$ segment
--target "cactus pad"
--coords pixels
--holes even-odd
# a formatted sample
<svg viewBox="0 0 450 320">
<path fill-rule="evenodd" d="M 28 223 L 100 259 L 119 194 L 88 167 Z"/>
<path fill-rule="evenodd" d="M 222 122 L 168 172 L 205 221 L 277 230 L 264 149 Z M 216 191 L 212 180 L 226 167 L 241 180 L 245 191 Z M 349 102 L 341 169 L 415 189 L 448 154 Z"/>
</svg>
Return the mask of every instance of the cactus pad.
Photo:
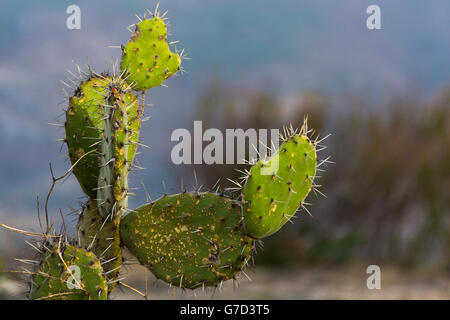
<svg viewBox="0 0 450 320">
<path fill-rule="evenodd" d="M 269 236 L 277 231 L 294 216 L 298 208 L 304 204 L 304 200 L 311 190 L 316 171 L 317 158 L 315 145 L 307 138 L 305 126 L 299 134 L 290 134 L 282 144 L 277 152 L 267 161 L 259 160 L 252 168 L 242 191 L 243 212 L 245 225 L 248 234 L 255 238 L 261 238 Z"/>
<path fill-rule="evenodd" d="M 74 167 L 73 171 L 85 193 L 92 198 L 96 198 L 97 194 L 97 187 L 101 161 L 101 146 L 100 142 L 103 136 L 103 106 L 108 103 L 107 99 L 111 94 L 111 90 L 116 86 L 120 86 L 120 91 L 125 92 L 125 100 L 130 107 L 128 108 L 130 135 L 130 145 L 128 149 L 128 160 L 130 164 L 134 157 L 137 145 L 140 123 L 138 115 L 138 105 L 137 100 L 128 85 L 125 84 L 115 77 L 105 76 L 94 76 L 89 79 L 81 83 L 69 101 L 69 106 L 66 112 L 66 120 L 65 124 L 66 136 L 65 140 L 68 146 L 69 155 L 72 165 L 81 158 L 78 164 Z"/>
<path fill-rule="evenodd" d="M 127 82 L 132 83 L 134 89 L 138 91 L 143 91 L 162 84 L 168 78 L 176 73 L 180 68 L 181 60 L 180 56 L 176 53 L 171 52 L 167 40 L 167 29 L 163 18 L 156 16 L 149 19 L 145 19 L 135 25 L 135 30 L 126 46 L 123 47 L 121 65 L 122 71 L 126 71 Z"/>
<path fill-rule="evenodd" d="M 42 255 L 38 271 L 33 276 L 30 294 L 30 299 L 38 300 L 106 300 L 108 292 L 107 285 L 100 262 L 93 253 L 70 245 L 65 245 L 60 248 L 56 246 Z M 78 274 L 76 269 L 80 270 Z"/>
<path fill-rule="evenodd" d="M 186 288 L 195 288 L 201 286 L 215 286 L 226 280 L 234 277 L 246 264 L 251 255 L 255 241 L 246 235 L 243 227 L 241 209 L 234 201 L 212 193 L 183 193 L 170 196 L 166 196 L 152 203 L 142 206 L 122 219 L 120 226 L 121 236 L 124 245 L 136 256 L 140 263 L 148 267 L 157 278 L 174 285 Z"/>
</svg>

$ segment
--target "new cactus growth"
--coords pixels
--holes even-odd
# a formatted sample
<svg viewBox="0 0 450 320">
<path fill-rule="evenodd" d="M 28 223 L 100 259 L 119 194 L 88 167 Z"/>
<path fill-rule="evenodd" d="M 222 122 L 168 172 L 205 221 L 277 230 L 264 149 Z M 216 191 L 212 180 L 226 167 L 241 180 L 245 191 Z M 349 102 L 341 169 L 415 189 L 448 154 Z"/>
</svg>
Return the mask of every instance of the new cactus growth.
<svg viewBox="0 0 450 320">
<path fill-rule="evenodd" d="M 30 299 L 37 300 L 106 300 L 108 292 L 107 282 L 103 274 L 103 270 L 100 262 L 94 254 L 83 249 L 66 244 L 67 245 L 57 245 L 42 254 L 38 269 L 33 276 L 30 294 Z"/>
<path fill-rule="evenodd" d="M 277 152 L 269 160 L 261 159 L 251 168 L 242 191 L 242 197 L 244 220 L 247 231 L 252 237 L 259 238 L 266 237 L 276 232 L 288 221 L 293 217 L 299 207 L 304 205 L 304 200 L 311 190 L 316 172 L 317 158 L 315 145 L 307 136 L 306 120 L 298 135 L 292 128 L 283 138 L 284 141 Z"/>
<path fill-rule="evenodd" d="M 126 216 L 121 223 L 121 237 L 124 244 L 136 257 L 140 262 L 148 267 L 156 277 L 171 284 L 185 288 L 195 288 L 201 286 L 216 286 L 221 282 L 232 278 L 244 267 L 251 256 L 254 240 L 247 236 L 243 227 L 241 208 L 234 200 L 228 199 L 212 193 L 183 193 L 175 195 L 166 196 L 152 203 L 144 205 Z"/>
<path fill-rule="evenodd" d="M 156 86 L 160 85 L 167 79 L 176 73 L 180 68 L 181 59 L 177 52 L 171 52 L 167 40 L 167 31 L 164 17 L 159 17 L 157 11 L 150 20 L 145 18 L 140 22 L 135 25 L 135 30 L 126 46 L 123 47 L 121 66 L 122 71 L 126 71 L 126 78 L 133 86 L 138 91 L 144 91 Z"/>
</svg>

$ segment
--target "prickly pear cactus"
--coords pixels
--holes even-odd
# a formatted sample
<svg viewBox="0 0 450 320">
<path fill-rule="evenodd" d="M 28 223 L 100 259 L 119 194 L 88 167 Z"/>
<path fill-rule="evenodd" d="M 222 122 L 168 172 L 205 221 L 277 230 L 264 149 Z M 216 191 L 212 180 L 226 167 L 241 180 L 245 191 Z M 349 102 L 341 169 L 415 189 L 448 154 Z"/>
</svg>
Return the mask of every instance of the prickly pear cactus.
<svg viewBox="0 0 450 320">
<path fill-rule="evenodd" d="M 89 200 L 83 209 L 78 221 L 77 228 L 77 235 L 78 245 L 82 248 L 92 251 L 99 259 L 105 272 L 105 276 L 108 282 L 109 291 L 113 290 L 117 283 L 122 263 L 122 250 L 120 246 L 119 219 L 112 220 L 103 218 L 99 213 L 95 200 Z"/>
<path fill-rule="evenodd" d="M 138 114 L 138 104 L 136 98 L 132 92 L 131 88 L 117 77 L 97 75 L 97 76 L 92 75 L 88 80 L 82 82 L 76 90 L 74 94 L 69 100 L 69 106 L 66 112 L 66 116 L 65 129 L 66 133 L 65 142 L 67 143 L 69 156 L 72 164 L 79 163 L 72 169 L 84 192 L 93 199 L 97 198 L 98 182 L 102 158 L 102 143 L 104 128 L 103 112 L 106 105 L 109 105 L 109 97 L 115 94 L 111 93 L 113 89 L 123 94 L 125 103 L 128 107 L 129 144 L 128 149 L 128 162 L 132 163 L 137 146 L 139 132 L 140 122 Z"/>
<path fill-rule="evenodd" d="M 271 235 L 277 231 L 294 216 L 298 208 L 304 205 L 304 200 L 311 190 L 316 172 L 317 158 L 315 145 L 307 136 L 306 122 L 298 135 L 293 130 L 284 137 L 284 141 L 277 152 L 268 160 L 261 159 L 251 168 L 242 192 L 243 212 L 246 230 L 253 238 L 262 238 Z"/>
<path fill-rule="evenodd" d="M 100 262 L 93 253 L 70 245 L 56 245 L 42 255 L 39 266 L 32 279 L 32 285 L 29 298 L 35 300 L 106 300 L 108 292 L 106 280 L 103 274 L 103 270 Z"/>
<path fill-rule="evenodd" d="M 47 222 L 45 234 L 21 233 L 59 240 L 54 245 L 46 243 L 36 250 L 42 253 L 38 269 L 33 271 L 30 299 L 103 300 L 119 284 L 129 287 L 120 281 L 119 274 L 122 263 L 122 246 L 127 247 L 140 263 L 148 267 L 156 277 L 172 285 L 193 289 L 204 286 L 219 286 L 223 281 L 234 278 L 245 268 L 253 253 L 256 239 L 268 236 L 279 230 L 295 213 L 313 187 L 317 164 L 316 143 L 309 140 L 306 122 L 299 133 L 291 129 L 283 138 L 284 142 L 279 149 L 268 161 L 260 160 L 249 171 L 239 200 L 234 200 L 215 193 L 184 193 L 166 196 L 128 212 L 128 175 L 137 149 L 142 112 L 133 91 L 143 91 L 161 84 L 180 69 L 183 53 L 171 52 L 167 40 L 166 18 L 156 9 L 151 18 L 144 18 L 137 24 L 129 42 L 122 48 L 121 75 L 97 74 L 91 71 L 87 78 L 82 81 L 69 100 L 65 124 L 66 141 L 74 173 L 88 198 L 78 220 L 76 239 L 66 243 L 67 235 L 48 235 L 51 225 Z M 56 181 L 68 174 L 70 169 L 65 175 L 53 181 L 47 200 Z M 47 201 L 45 211 L 47 220 Z"/>
<path fill-rule="evenodd" d="M 226 280 L 233 278 L 246 264 L 250 258 L 254 244 L 254 240 L 246 235 L 242 222 L 241 208 L 236 202 L 212 193 L 184 193 L 170 196 L 166 196 L 152 203 L 144 205 L 127 215 L 121 222 L 121 237 L 124 244 L 136 257 L 139 261 L 150 269 L 156 277 L 171 284 L 185 288 L 195 288 L 201 286 L 215 286 Z"/>
<path fill-rule="evenodd" d="M 135 30 L 127 44 L 122 49 L 121 69 L 125 72 L 127 81 L 132 84 L 135 90 L 140 91 L 144 91 L 153 87 L 161 85 L 164 81 L 176 73 L 180 69 L 181 59 L 178 53 L 170 51 L 169 45 L 167 42 L 167 30 L 165 22 L 165 18 L 156 15 L 149 19 L 144 19 L 135 25 Z"/>
</svg>

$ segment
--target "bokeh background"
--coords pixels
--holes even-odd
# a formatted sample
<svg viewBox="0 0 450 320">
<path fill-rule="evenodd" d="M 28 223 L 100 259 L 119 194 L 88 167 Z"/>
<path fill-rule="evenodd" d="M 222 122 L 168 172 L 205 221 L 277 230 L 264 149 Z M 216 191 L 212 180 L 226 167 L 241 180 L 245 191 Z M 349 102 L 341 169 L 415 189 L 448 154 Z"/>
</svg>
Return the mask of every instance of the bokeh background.
<svg viewBox="0 0 450 320">
<path fill-rule="evenodd" d="M 265 241 L 248 273 L 253 282 L 244 276 L 237 291 L 228 283 L 223 290 L 195 293 L 172 291 L 148 276 L 150 298 L 308 298 L 450 298 L 450 2 L 446 0 L 422 1 L 334 0 L 226 0 L 161 0 L 160 9 L 169 11 L 171 40 L 180 40 L 177 48 L 184 48 L 191 59 L 183 62 L 187 73 L 167 80 L 168 88 L 159 87 L 149 91 L 146 101 L 154 105 L 145 112 L 152 117 L 142 129 L 141 138 L 151 149 L 142 151 L 137 160 L 147 170 L 137 172 L 131 183 L 137 187 L 144 185 L 153 200 L 166 192 L 178 192 L 182 186 L 212 186 L 219 178 L 223 187 L 229 186 L 225 178 L 238 176 L 233 165 L 176 166 L 171 163 L 170 152 L 175 143 L 170 141 L 172 130 L 179 128 L 193 129 L 193 120 L 203 120 L 203 128 L 279 128 L 288 123 L 301 126 L 304 115 L 309 115 L 310 126 L 323 135 L 329 134 L 322 156 L 330 156 L 333 161 L 319 181 L 327 198 L 309 195 L 311 215 L 300 211 L 295 222 Z M 113 60 L 120 57 L 120 50 L 108 47 L 126 43 L 130 33 L 124 28 L 136 21 L 134 14 L 156 6 L 156 2 L 136 0 L 121 1 L 1 0 L 0 5 L 0 222 L 38 232 L 36 198 L 44 199 L 51 184 L 48 166 L 50 161 L 57 175 L 70 167 L 64 146 L 56 140 L 63 137 L 63 129 L 48 124 L 63 121 L 64 96 L 61 83 L 77 65 L 89 64 L 98 72 L 104 71 Z M 49 208 L 57 228 L 61 227 L 60 208 L 66 215 L 68 228 L 76 221 L 70 212 L 79 208 L 84 196 L 73 176 L 58 184 L 52 195 Z M 20 235 L 0 229 L 0 270 L 18 270 L 21 266 L 14 258 L 30 258 L 33 254 Z M 18 275 L 2 271 L 0 275 L 0 298 L 21 298 L 23 289 Z M 366 266 L 378 264 L 382 271 L 382 290 L 367 290 Z M 382 30 L 367 30 L 366 9 L 371 3 L 381 6 Z M 146 276 L 145 270 L 130 262 L 125 271 L 132 284 L 144 291 Z M 68 30 L 66 9 L 71 3 L 81 6 L 81 30 Z M 132 208 L 145 201 L 145 191 L 141 189 L 131 201 Z M 125 290 L 117 290 L 116 298 L 140 298 Z"/>
</svg>

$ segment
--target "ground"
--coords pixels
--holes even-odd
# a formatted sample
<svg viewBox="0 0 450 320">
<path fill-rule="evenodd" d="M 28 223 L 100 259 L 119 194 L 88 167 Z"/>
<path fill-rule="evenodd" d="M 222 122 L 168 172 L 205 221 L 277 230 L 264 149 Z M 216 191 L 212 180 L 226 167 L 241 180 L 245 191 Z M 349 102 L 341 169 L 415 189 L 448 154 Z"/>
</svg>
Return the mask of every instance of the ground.
<svg viewBox="0 0 450 320">
<path fill-rule="evenodd" d="M 261 268 L 252 268 L 246 272 L 251 281 L 243 274 L 238 282 L 229 281 L 224 283 L 220 290 L 208 289 L 203 292 L 201 289 L 194 291 L 171 288 L 165 283 L 158 281 L 144 268 L 140 266 L 128 266 L 126 271 L 127 277 L 124 282 L 145 293 L 146 289 L 145 278 L 147 277 L 147 291 L 149 299 L 450 299 L 450 275 L 442 272 L 438 273 L 429 269 L 404 272 L 395 267 L 381 267 L 381 289 L 368 290 L 366 283 L 369 276 L 366 272 L 366 264 L 355 264 L 351 266 L 334 268 L 326 267 L 310 267 L 302 269 L 281 271 Z M 141 299 L 143 298 L 125 287 L 121 287 L 111 294 L 114 299 Z"/>
<path fill-rule="evenodd" d="M 314 266 L 286 269 L 250 268 L 246 270 L 246 275 L 241 274 L 239 281 L 225 281 L 221 289 L 207 288 L 203 291 L 201 288 L 194 291 L 170 287 L 165 283 L 154 278 L 146 268 L 135 264 L 124 266 L 121 274 L 124 283 L 143 293 L 147 292 L 148 299 L 307 299 L 450 299 L 450 274 L 442 269 L 432 269 L 428 268 L 405 271 L 395 266 L 381 266 L 381 289 L 368 290 L 366 282 L 369 276 L 366 272 L 367 264 L 361 263 L 355 263 L 349 266 Z M 25 283 L 9 278 L 0 281 L 0 299 L 23 299 Z M 114 299 L 144 299 L 140 295 L 123 286 L 118 286 L 110 297 Z"/>
</svg>

